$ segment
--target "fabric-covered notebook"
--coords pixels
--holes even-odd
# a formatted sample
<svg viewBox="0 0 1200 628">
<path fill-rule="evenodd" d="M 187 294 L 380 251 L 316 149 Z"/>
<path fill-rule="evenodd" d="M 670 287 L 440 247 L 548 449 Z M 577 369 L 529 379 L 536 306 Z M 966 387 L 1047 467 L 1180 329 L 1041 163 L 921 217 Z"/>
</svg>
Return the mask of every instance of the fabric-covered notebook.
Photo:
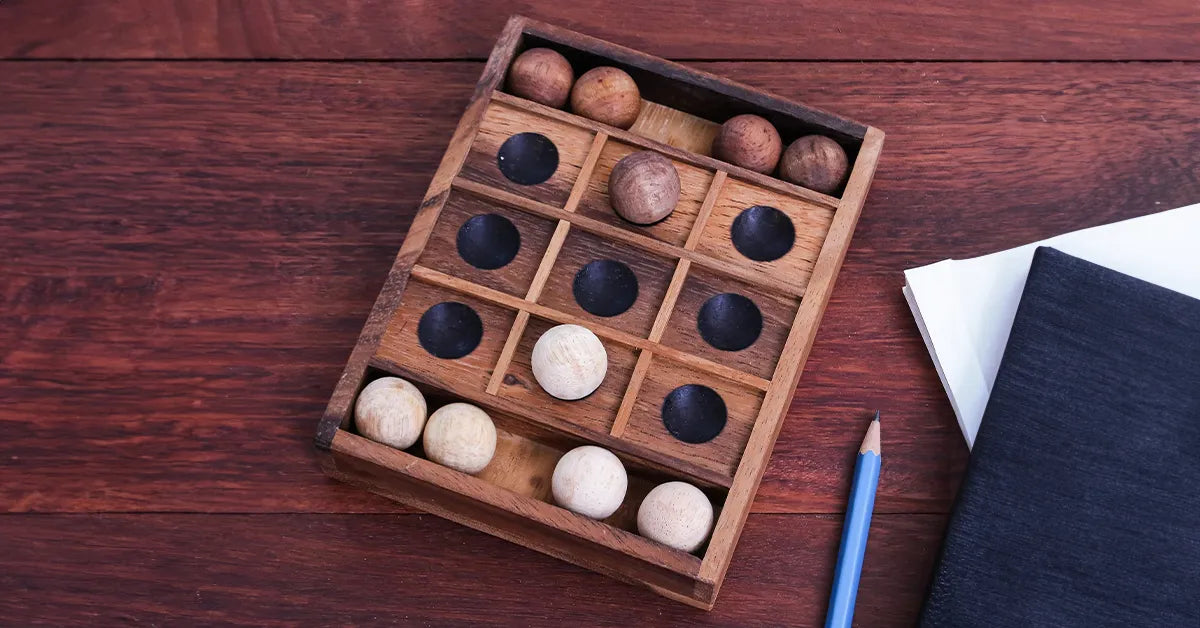
<svg viewBox="0 0 1200 628">
<path fill-rule="evenodd" d="M 988 403 L 922 615 L 923 627 L 1083 626 L 1200 626 L 1200 301 L 1048 248 L 1036 252 L 996 380 Z"/>
</svg>

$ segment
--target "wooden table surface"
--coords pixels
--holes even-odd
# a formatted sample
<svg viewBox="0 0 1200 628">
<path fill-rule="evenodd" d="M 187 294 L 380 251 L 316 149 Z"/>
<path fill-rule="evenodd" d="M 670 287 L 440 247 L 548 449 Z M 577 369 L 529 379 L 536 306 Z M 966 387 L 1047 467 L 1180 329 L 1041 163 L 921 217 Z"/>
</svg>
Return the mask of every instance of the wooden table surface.
<svg viewBox="0 0 1200 628">
<path fill-rule="evenodd" d="M 611 1 L 493 3 L 348 0 L 233 0 L 220 2 L 3 0 L 0 4 L 0 506 L 0 612 L 4 623 L 484 624 L 817 625 L 823 617 L 856 444 L 873 407 L 883 411 L 884 464 L 856 618 L 861 626 L 910 626 L 918 611 L 968 452 L 900 291 L 904 268 L 1002 249 L 1055 234 L 1200 201 L 1200 10 L 1194 0 L 1102 0 L 979 4 L 966 0 L 888 7 L 874 3 Z M 500 28 L 511 11 L 574 28 L 870 123 L 888 133 L 878 176 L 716 609 L 704 613 L 326 479 L 317 468 L 311 443 L 315 425 Z"/>
</svg>

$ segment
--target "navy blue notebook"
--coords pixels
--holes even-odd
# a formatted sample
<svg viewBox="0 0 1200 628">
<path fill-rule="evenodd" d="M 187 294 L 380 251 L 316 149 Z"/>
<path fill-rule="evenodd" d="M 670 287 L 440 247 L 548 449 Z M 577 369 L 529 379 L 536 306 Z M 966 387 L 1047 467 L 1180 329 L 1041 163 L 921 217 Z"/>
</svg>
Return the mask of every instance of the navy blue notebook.
<svg viewBox="0 0 1200 628">
<path fill-rule="evenodd" d="M 1047 248 L 1039 248 L 1035 257 L 953 514 L 920 623 L 926 627 L 1088 626 L 1200 626 L 1200 301 Z"/>
</svg>

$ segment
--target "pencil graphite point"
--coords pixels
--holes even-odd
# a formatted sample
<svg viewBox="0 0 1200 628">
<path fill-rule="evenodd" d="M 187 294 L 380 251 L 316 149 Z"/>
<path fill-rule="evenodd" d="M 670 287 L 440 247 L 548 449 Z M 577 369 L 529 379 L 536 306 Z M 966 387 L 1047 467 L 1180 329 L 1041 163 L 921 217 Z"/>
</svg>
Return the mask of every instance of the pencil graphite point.
<svg viewBox="0 0 1200 628">
<path fill-rule="evenodd" d="M 875 414 L 873 421 L 878 422 L 880 421 L 880 411 L 876 409 Z"/>
</svg>

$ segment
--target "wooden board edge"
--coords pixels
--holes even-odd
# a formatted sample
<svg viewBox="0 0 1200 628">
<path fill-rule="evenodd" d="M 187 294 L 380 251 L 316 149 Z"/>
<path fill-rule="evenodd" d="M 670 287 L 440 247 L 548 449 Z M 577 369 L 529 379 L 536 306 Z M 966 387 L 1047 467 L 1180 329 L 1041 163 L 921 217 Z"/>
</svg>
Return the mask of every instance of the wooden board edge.
<svg viewBox="0 0 1200 628">
<path fill-rule="evenodd" d="M 532 19 L 525 19 L 524 32 L 559 44 L 613 59 L 621 63 L 676 80 L 760 107 L 780 112 L 816 126 L 824 127 L 861 141 L 865 136 L 868 126 L 849 118 L 818 108 L 780 98 L 762 90 L 725 78 L 651 55 L 617 44 Z"/>
<path fill-rule="evenodd" d="M 525 18 L 515 16 L 509 20 L 494 47 L 477 84 L 472 98 L 453 135 L 405 239 L 338 381 L 319 423 L 314 442 L 320 451 L 329 449 L 336 432 L 349 415 L 353 402 L 361 388 L 371 356 L 375 353 L 385 328 L 405 289 L 411 268 L 422 253 L 451 188 L 452 182 L 463 166 L 490 102 L 490 96 L 503 80 L 512 57 L 519 44 L 525 23 Z"/>
<path fill-rule="evenodd" d="M 780 194 L 834 210 L 839 204 L 839 199 L 770 175 L 759 173 L 713 157 L 683 150 L 657 140 L 586 118 L 567 111 L 546 106 L 499 90 L 493 96 L 494 101 L 538 115 L 592 131 L 605 133 L 614 141 L 656 151 L 674 160 L 707 170 L 724 171 L 733 178 L 759 186 Z"/>
<path fill-rule="evenodd" d="M 606 431 L 596 431 L 568 422 L 542 422 L 529 418 L 522 410 L 522 404 L 501 395 L 490 395 L 486 391 L 459 386 L 453 382 L 433 380 L 412 369 L 377 356 L 370 361 L 370 365 L 392 374 L 443 390 L 449 394 L 480 406 L 485 409 L 495 409 L 539 428 L 563 435 L 571 439 L 583 441 L 608 449 L 628 463 L 665 475 L 690 477 L 698 485 L 727 491 L 732 482 L 732 476 L 689 462 L 660 453 L 649 447 L 620 438 L 614 438 Z"/>
<path fill-rule="evenodd" d="M 639 536 L 584 517 L 549 504 L 494 487 L 484 481 L 343 431 L 338 431 L 325 467 L 330 476 L 422 510 L 600 573 L 701 604 L 711 600 L 713 587 L 697 578 L 701 563 L 697 557 L 667 548 Z"/>
<path fill-rule="evenodd" d="M 814 268 L 812 278 L 797 314 L 757 420 L 736 473 L 723 509 L 713 533 L 701 567 L 700 577 L 719 586 L 723 580 L 788 409 L 790 405 L 838 273 L 847 251 L 875 173 L 884 138 L 883 131 L 868 126 L 861 150 L 852 171 L 844 194 Z"/>
</svg>

